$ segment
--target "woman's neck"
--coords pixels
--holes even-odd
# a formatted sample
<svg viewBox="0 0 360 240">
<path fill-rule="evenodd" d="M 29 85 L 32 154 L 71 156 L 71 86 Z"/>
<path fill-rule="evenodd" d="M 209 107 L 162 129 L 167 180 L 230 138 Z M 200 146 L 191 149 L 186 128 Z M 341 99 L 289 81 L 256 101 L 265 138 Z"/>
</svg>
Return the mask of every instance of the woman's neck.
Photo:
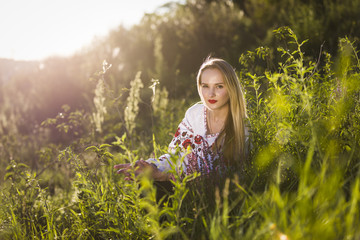
<svg viewBox="0 0 360 240">
<path fill-rule="evenodd" d="M 218 122 L 225 121 L 229 110 L 229 106 L 228 104 L 219 109 L 214 110 L 208 109 L 207 108 L 209 115 L 213 121 Z"/>
<path fill-rule="evenodd" d="M 207 109 L 207 121 L 208 133 L 210 134 L 219 133 L 224 127 L 227 116 L 229 111 L 228 106 L 227 106 L 220 109 L 214 110 Z"/>
</svg>

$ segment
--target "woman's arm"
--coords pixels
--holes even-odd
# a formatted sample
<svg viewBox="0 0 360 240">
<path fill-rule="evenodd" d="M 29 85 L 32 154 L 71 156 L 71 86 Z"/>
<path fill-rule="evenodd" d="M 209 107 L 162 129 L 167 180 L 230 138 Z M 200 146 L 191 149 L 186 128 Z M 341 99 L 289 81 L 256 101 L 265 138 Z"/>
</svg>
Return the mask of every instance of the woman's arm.
<svg viewBox="0 0 360 240">
<path fill-rule="evenodd" d="M 154 179 L 156 181 L 168 181 L 170 178 L 171 174 L 161 171 L 153 164 L 147 162 L 143 160 L 139 160 L 138 162 L 137 160 L 133 166 L 129 163 L 125 164 L 119 164 L 114 166 L 115 169 L 120 169 L 116 172 L 119 174 L 123 174 L 126 176 L 125 180 L 132 180 L 131 177 L 131 173 L 130 173 L 133 168 L 135 175 L 136 176 L 137 176 L 143 173 L 148 173 L 150 177 Z"/>
<path fill-rule="evenodd" d="M 172 140 L 169 145 L 168 151 L 170 154 L 164 154 L 157 159 L 153 158 L 150 158 L 146 160 L 138 160 L 133 167 L 131 164 L 120 164 L 113 167 L 116 169 L 120 169 L 116 172 L 126 175 L 128 180 L 130 180 L 130 174 L 129 170 L 135 167 L 135 176 L 143 172 L 147 169 L 149 169 L 154 180 L 159 181 L 165 181 L 169 180 L 174 176 L 169 172 L 174 168 L 174 164 L 176 170 L 180 168 L 182 164 L 185 169 L 185 164 L 181 162 L 182 157 L 186 152 L 188 145 L 188 141 L 192 142 L 194 139 L 185 139 L 185 136 L 193 136 L 193 131 L 192 126 L 189 121 L 189 113 L 194 115 L 193 110 L 191 112 L 191 108 L 186 112 L 185 117 L 179 125 L 177 130 Z M 175 163 L 172 161 L 170 153 L 174 155 L 178 155 Z"/>
</svg>

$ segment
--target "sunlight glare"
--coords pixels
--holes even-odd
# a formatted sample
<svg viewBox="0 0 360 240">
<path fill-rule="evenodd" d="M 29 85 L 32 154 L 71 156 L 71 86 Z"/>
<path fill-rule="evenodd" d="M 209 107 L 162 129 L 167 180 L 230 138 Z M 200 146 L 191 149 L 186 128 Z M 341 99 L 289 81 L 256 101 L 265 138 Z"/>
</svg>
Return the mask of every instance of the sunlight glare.
<svg viewBox="0 0 360 240">
<path fill-rule="evenodd" d="M 136 0 L 130 1 L 108 0 L 78 0 L 74 1 L 68 0 L 12 0 L 5 3 L 0 9 L 0 30 L 1 34 L 0 45 L 0 58 L 11 58 L 17 60 L 40 60 L 53 55 L 68 56 L 79 50 L 83 47 L 90 44 L 97 37 L 102 37 L 107 35 L 111 29 L 117 28 L 121 23 L 126 27 L 130 27 L 140 21 L 145 12 L 151 12 L 168 1 L 164 0 Z"/>
</svg>

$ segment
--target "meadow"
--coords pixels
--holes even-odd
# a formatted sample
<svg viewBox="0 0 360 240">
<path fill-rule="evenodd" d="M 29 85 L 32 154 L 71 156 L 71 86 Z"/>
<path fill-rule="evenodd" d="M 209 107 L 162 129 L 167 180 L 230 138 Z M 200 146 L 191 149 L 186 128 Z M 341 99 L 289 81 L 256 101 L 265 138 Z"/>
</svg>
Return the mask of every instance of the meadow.
<svg viewBox="0 0 360 240">
<path fill-rule="evenodd" d="M 196 174 L 183 178 L 174 170 L 175 181 L 168 185 L 150 180 L 146 174 L 134 177 L 135 181 L 126 181 L 112 169 L 115 164 L 128 162 L 132 163 L 139 159 L 166 153 L 168 143 L 189 104 L 186 100 L 170 99 L 167 90 L 161 86 L 161 79 L 152 81 L 152 85 L 145 86 L 140 72 L 136 75 L 129 88 L 114 92 L 106 73 L 111 70 L 111 62 L 104 61 L 102 69 L 96 74 L 93 100 L 89 101 L 89 111 L 75 110 L 64 104 L 62 113 L 43 122 L 34 136 L 21 137 L 14 132 L 2 132 L 0 148 L 10 162 L 2 172 L 0 218 L 0 239 L 280 239 L 360 239 L 360 175 L 359 171 L 360 155 L 360 65 L 359 54 L 355 43 L 346 38 L 340 39 L 337 58 L 324 51 L 320 51 L 318 58 L 314 59 L 303 52 L 306 41 L 300 41 L 290 28 L 282 27 L 273 32 L 285 44 L 277 46 L 274 52 L 268 47 L 259 47 L 238 57 L 242 68 L 236 70 L 246 94 L 252 146 L 249 160 L 238 177 L 223 179 L 218 187 L 214 187 Z M 63 145 L 48 143 L 43 138 L 51 130 L 69 141 Z M 20 153 L 26 155 L 37 145 L 38 163 L 25 162 L 15 156 Z M 139 113 L 145 109 L 151 112 L 151 118 L 141 119 Z M 141 99 L 144 93 L 152 96 L 152 101 L 148 104 Z M 151 121 L 150 133 L 142 128 L 144 121 Z M 119 94 L 126 96 L 126 101 L 120 101 Z M 160 195 L 160 190 L 168 191 L 170 185 L 172 190 Z M 275 55 L 276 63 L 270 64 Z"/>
</svg>

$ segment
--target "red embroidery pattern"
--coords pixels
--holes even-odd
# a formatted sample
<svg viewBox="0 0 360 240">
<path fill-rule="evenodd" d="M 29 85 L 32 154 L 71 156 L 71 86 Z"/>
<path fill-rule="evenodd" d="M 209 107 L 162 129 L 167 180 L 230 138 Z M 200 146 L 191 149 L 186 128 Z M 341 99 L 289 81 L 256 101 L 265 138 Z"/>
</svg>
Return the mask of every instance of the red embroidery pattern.
<svg viewBox="0 0 360 240">
<path fill-rule="evenodd" d="M 192 135 L 191 131 L 185 130 L 178 128 L 172 141 L 169 146 L 171 149 L 175 149 L 180 146 L 180 153 L 184 154 L 189 146 L 192 148 L 192 152 L 186 155 L 184 163 L 186 168 L 185 171 L 186 174 L 191 174 L 197 172 L 204 174 L 209 174 L 214 171 L 218 171 L 222 168 L 220 159 L 221 157 L 219 152 L 214 153 L 212 150 L 212 146 L 209 145 L 206 139 L 199 135 Z"/>
<path fill-rule="evenodd" d="M 179 154 L 179 159 L 182 159 L 185 154 L 183 165 L 184 167 L 184 174 L 191 174 L 199 171 L 203 176 L 213 174 L 224 174 L 223 170 L 226 170 L 226 168 L 221 152 L 213 150 L 213 146 L 208 144 L 215 142 L 213 140 L 218 137 L 219 133 L 213 134 L 207 134 L 206 131 L 206 109 L 204 106 L 200 107 L 198 106 L 196 110 L 197 112 L 191 112 L 180 124 L 169 146 L 169 151 L 174 154 Z M 198 132 L 193 131 L 193 127 L 197 128 Z M 191 148 L 191 152 L 189 154 L 186 150 Z M 160 158 L 159 160 L 164 163 L 165 159 Z M 203 119 L 197 117 L 203 115 Z M 194 109 L 190 110 L 194 111 Z"/>
<path fill-rule="evenodd" d="M 180 133 L 180 128 L 178 128 L 175 134 L 175 137 L 178 137 Z"/>
<path fill-rule="evenodd" d="M 186 149 L 187 149 L 189 145 L 191 145 L 192 144 L 191 139 L 185 139 L 185 140 L 182 144 L 185 150 Z"/>
</svg>

